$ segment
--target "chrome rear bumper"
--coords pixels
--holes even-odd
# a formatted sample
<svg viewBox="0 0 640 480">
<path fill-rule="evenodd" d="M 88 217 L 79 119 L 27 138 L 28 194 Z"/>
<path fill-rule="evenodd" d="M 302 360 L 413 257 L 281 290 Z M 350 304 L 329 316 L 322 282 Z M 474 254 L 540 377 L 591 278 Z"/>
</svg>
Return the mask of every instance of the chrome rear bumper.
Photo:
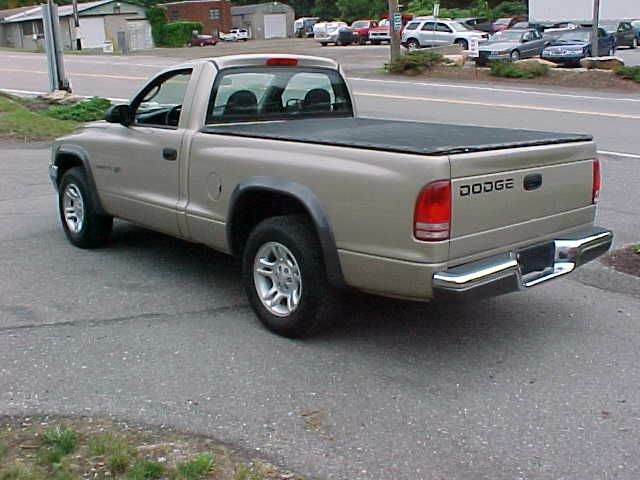
<svg viewBox="0 0 640 480">
<path fill-rule="evenodd" d="M 568 274 L 580 266 L 605 253 L 611 246 L 613 235 L 611 231 L 597 227 L 592 227 L 568 236 L 553 240 L 550 246 L 553 250 L 553 257 L 547 264 L 532 270 L 521 258 L 520 252 L 508 252 L 470 263 L 461 265 L 433 275 L 434 297 L 466 296 L 477 297 L 494 296 L 532 287 L 555 278 Z"/>
</svg>

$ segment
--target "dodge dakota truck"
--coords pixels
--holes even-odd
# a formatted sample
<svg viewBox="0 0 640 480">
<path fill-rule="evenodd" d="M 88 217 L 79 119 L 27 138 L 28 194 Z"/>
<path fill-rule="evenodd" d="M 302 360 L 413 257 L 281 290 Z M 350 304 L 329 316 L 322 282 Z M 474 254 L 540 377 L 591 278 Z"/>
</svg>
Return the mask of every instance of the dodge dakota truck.
<svg viewBox="0 0 640 480">
<path fill-rule="evenodd" d="M 342 291 L 351 289 L 385 296 L 416 300 L 492 296 L 526 289 L 566 274 L 608 250 L 613 233 L 593 225 L 600 188 L 600 168 L 593 139 L 585 135 L 371 119 L 358 116 L 352 95 L 338 65 L 332 60 L 305 56 L 245 55 L 199 60 L 172 67 L 152 78 L 129 103 L 112 107 L 104 121 L 92 123 L 53 143 L 50 176 L 57 191 L 61 223 L 68 240 L 79 248 L 95 248 L 107 243 L 115 217 L 242 258 L 242 279 L 250 305 L 267 329 L 292 338 L 311 334 L 337 316 L 335 307 Z"/>
</svg>

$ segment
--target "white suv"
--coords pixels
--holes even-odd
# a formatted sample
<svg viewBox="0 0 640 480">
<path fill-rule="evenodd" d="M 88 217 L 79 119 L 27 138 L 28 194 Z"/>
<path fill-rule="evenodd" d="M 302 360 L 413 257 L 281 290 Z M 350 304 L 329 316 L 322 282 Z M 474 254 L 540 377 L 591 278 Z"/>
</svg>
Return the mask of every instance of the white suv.
<svg viewBox="0 0 640 480">
<path fill-rule="evenodd" d="M 464 50 L 468 50 L 470 41 L 473 38 L 483 41 L 488 39 L 488 34 L 480 31 L 471 30 L 460 22 L 449 20 L 441 20 L 430 19 L 426 20 L 418 20 L 410 22 L 405 28 L 402 34 L 402 44 L 411 50 L 423 47 L 457 44 L 461 45 Z"/>
</svg>

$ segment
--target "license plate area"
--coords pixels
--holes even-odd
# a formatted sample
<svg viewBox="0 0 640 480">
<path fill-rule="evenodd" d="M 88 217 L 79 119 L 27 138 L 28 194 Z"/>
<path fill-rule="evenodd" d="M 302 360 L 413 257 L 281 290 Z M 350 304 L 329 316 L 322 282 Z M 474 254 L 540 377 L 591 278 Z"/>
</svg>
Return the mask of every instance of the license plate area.
<svg viewBox="0 0 640 480">
<path fill-rule="evenodd" d="M 522 276 L 537 272 L 542 272 L 554 266 L 555 254 L 555 242 L 549 242 L 543 244 L 523 249 L 516 253 Z"/>
</svg>

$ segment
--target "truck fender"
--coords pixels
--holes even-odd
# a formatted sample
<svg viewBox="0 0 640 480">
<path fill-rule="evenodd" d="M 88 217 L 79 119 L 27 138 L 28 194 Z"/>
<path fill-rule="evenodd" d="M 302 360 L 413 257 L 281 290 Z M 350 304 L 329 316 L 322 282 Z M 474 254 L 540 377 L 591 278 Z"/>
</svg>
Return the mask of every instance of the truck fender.
<svg viewBox="0 0 640 480">
<path fill-rule="evenodd" d="M 230 199 L 226 228 L 227 244 L 231 253 L 238 254 L 238 246 L 234 245 L 233 231 L 239 200 L 246 194 L 257 191 L 271 192 L 291 197 L 304 206 L 316 230 L 322 250 L 327 276 L 331 285 L 337 288 L 347 288 L 341 269 L 335 238 L 329 221 L 320 201 L 313 191 L 304 185 L 275 177 L 257 176 L 247 178 L 239 182 L 232 193 Z"/>
<path fill-rule="evenodd" d="M 79 146 L 71 144 L 61 144 L 54 153 L 53 158 L 53 165 L 59 168 L 59 172 L 63 170 L 59 167 L 63 167 L 64 159 L 67 158 L 72 157 L 80 161 L 85 171 L 88 182 L 91 188 L 90 194 L 91 194 L 94 205 L 96 205 L 96 212 L 100 215 L 106 215 L 108 214 L 103 207 L 98 195 L 97 188 L 90 165 L 88 152 L 83 148 Z M 58 184 L 62 175 L 58 174 L 57 182 Z"/>
</svg>

